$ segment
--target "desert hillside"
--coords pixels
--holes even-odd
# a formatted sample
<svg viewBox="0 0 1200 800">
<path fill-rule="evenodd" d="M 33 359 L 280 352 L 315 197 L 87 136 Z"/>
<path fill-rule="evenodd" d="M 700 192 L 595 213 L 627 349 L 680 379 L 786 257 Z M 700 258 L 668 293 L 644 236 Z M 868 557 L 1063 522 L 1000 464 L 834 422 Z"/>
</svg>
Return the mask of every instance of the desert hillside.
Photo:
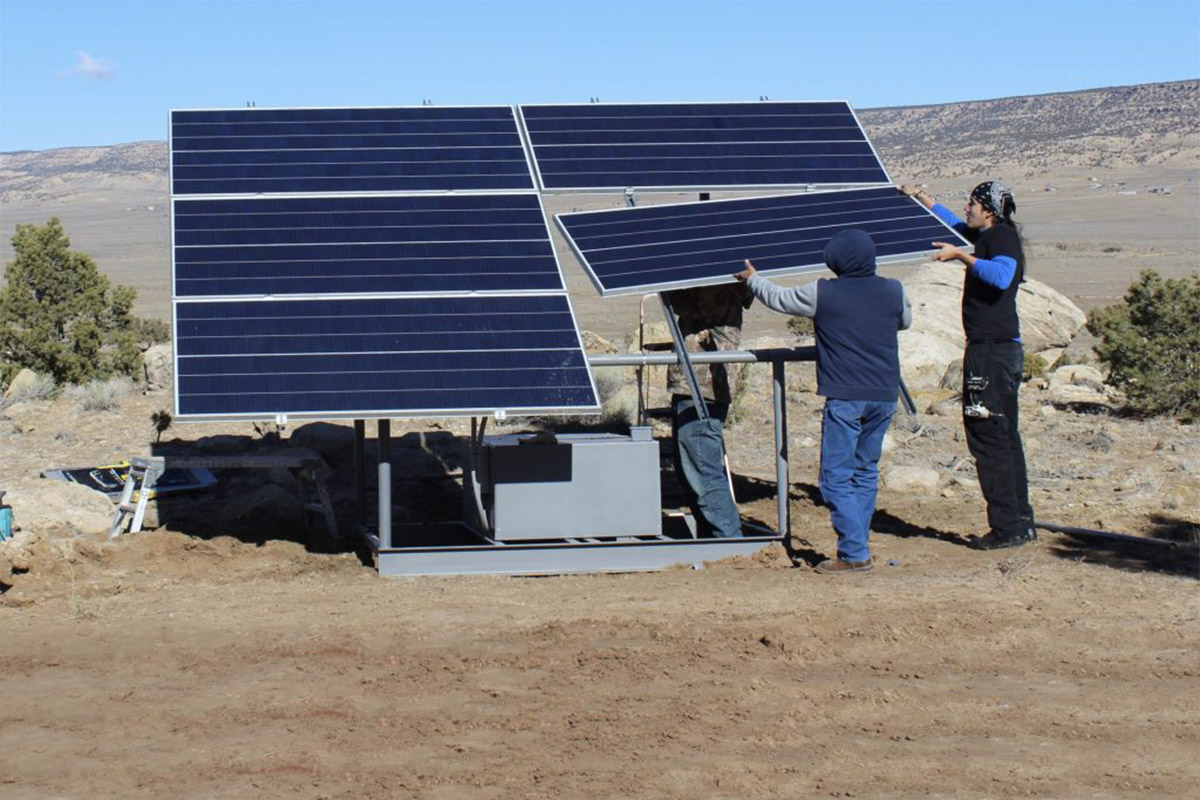
<svg viewBox="0 0 1200 800">
<path fill-rule="evenodd" d="M 1010 184 L 1020 197 L 1020 216 L 1033 247 L 1037 273 L 1084 308 L 1117 300 L 1138 271 L 1151 265 L 1168 276 L 1194 272 L 1200 239 L 1197 183 L 1200 179 L 1200 80 L 1183 81 L 941 105 L 859 110 L 859 116 L 895 182 L 920 181 L 954 205 L 973 181 L 993 176 Z M 59 216 L 74 246 L 92 255 L 113 281 L 138 287 L 137 313 L 148 317 L 170 318 L 170 237 L 167 145 L 160 141 L 0 154 L 0 260 L 12 258 L 10 240 L 14 225 Z M 556 239 L 569 288 L 577 298 L 581 325 L 610 337 L 623 335 L 637 315 L 636 297 L 599 302 L 568 247 Z M 550 213 L 574 210 L 577 200 L 547 201 Z M 781 332 L 766 318 L 759 323 L 769 332 Z M 1170 186 L 1173 194 L 1147 194 Z"/>
<path fill-rule="evenodd" d="M 1200 162 L 1200 80 L 998 99 L 956 104 L 870 109 L 859 112 L 860 119 L 891 173 L 921 174 L 931 177 L 988 174 L 1015 168 L 1014 175 L 1029 177 L 1065 167 L 1108 168 L 1173 165 L 1195 169 Z"/>
<path fill-rule="evenodd" d="M 1200 80 L 1194 80 L 938 105 L 860 109 L 857 115 L 890 172 L 952 176 L 992 172 L 1018 163 L 1029 176 L 1040 170 L 1070 166 L 1108 168 L 1147 165 L 1173 165 L 1195 168 L 1200 162 Z M 81 147 L 0 154 L 0 202 L 63 200 L 71 197 L 74 181 L 125 182 L 132 187 L 158 187 L 166 201 L 168 160 L 166 141 L 145 141 L 102 147 Z"/>
</svg>

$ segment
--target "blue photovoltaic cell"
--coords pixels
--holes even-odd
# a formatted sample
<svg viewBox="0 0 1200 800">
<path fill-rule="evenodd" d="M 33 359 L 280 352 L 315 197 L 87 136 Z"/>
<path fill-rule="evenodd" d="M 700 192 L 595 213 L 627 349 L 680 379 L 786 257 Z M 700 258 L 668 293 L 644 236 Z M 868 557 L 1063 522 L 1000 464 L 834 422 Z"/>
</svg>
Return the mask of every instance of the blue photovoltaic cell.
<svg viewBox="0 0 1200 800">
<path fill-rule="evenodd" d="M 304 198 L 183 199 L 174 201 L 175 296 L 179 297 L 309 294 L 565 290 L 537 195 L 480 194 L 453 196 L 347 196 Z"/>
<path fill-rule="evenodd" d="M 747 258 L 763 273 L 786 274 L 824 270 L 824 248 L 831 237 L 840 230 L 854 227 L 868 232 L 876 243 L 879 261 L 898 261 L 930 253 L 934 240 L 969 244 L 917 202 L 897 192 L 893 187 L 875 188 L 631 208 L 556 215 L 556 219 L 601 294 L 607 296 L 731 282 Z"/>
<path fill-rule="evenodd" d="M 858 185 L 891 182 L 847 102 L 760 102 L 754 103 L 530 105 L 520 107 L 542 187 L 547 190 L 696 189 L 730 187 L 796 186 L 813 184 Z"/>
<path fill-rule="evenodd" d="M 511 106 L 447 108 L 431 107 L 395 108 L 179 110 L 171 112 L 171 178 L 173 195 L 397 191 L 515 191 L 535 188 Z"/>
<path fill-rule="evenodd" d="M 562 410 L 596 411 L 598 404 L 567 298 L 561 295 L 278 300 L 196 301 L 176 303 L 177 406 L 180 417 L 230 417 L 261 418 L 279 415 L 361 416 L 382 414 L 480 414 L 503 408 L 514 413 Z"/>
</svg>

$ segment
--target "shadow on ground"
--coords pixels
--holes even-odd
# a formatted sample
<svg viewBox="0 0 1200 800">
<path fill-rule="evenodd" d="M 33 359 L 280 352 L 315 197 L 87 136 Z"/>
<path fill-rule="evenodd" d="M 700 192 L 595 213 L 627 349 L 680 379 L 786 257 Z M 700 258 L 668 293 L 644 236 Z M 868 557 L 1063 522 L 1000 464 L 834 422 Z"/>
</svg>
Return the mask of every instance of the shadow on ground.
<svg viewBox="0 0 1200 800">
<path fill-rule="evenodd" d="M 873 518 L 871 528 L 874 533 L 888 534 L 904 538 L 920 537 L 933 539 L 961 546 L 971 547 L 971 539 L 960 534 L 944 531 L 928 526 L 924 526 L 911 523 L 884 510 L 877 510 Z"/>
<path fill-rule="evenodd" d="M 1200 526 L 1188 520 L 1156 513 L 1150 518 L 1151 526 L 1146 543 L 1124 539 L 1118 540 L 1078 533 L 1061 533 L 1061 539 L 1047 550 L 1055 556 L 1076 561 L 1099 564 L 1126 571 L 1151 571 L 1200 579 Z"/>
<path fill-rule="evenodd" d="M 375 524 L 378 488 L 377 439 L 365 440 L 366 467 L 363 477 L 364 520 L 360 518 L 352 429 L 342 428 L 338 431 L 317 430 L 319 440 L 299 443 L 320 451 L 320 473 L 333 514 L 337 535 L 332 535 L 321 508 L 319 491 L 298 469 L 229 466 L 243 458 L 249 465 L 257 457 L 288 456 L 298 452 L 296 443 L 272 434 L 260 437 L 224 435 L 191 440 L 175 439 L 153 445 L 152 455 L 166 457 L 169 469 L 172 457 L 215 463 L 209 469 L 217 479 L 216 485 L 204 490 L 157 496 L 150 524 L 204 540 L 227 535 L 245 543 L 261 545 L 269 541 L 290 541 L 304 545 L 310 552 L 329 553 L 357 551 L 359 523 Z M 451 433 L 437 431 L 406 434 L 390 439 L 389 461 L 392 465 L 393 522 L 398 524 L 443 522 L 461 517 L 461 462 L 464 449 L 462 441 Z"/>
</svg>

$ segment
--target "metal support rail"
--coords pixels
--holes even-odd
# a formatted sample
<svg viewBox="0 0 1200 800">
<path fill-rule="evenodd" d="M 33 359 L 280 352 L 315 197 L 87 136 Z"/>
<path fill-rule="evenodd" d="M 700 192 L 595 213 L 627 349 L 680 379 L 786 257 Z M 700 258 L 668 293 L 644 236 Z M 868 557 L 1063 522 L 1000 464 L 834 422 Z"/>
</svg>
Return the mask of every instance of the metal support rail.
<svg viewBox="0 0 1200 800">
<path fill-rule="evenodd" d="M 698 419 L 707 420 L 710 415 L 705 402 L 692 364 L 695 360 L 694 355 L 686 350 L 685 339 L 682 333 L 668 293 L 660 293 L 659 297 L 663 310 L 665 320 L 671 333 L 675 348 L 675 358 L 672 362 L 680 365 L 691 394 Z"/>
</svg>

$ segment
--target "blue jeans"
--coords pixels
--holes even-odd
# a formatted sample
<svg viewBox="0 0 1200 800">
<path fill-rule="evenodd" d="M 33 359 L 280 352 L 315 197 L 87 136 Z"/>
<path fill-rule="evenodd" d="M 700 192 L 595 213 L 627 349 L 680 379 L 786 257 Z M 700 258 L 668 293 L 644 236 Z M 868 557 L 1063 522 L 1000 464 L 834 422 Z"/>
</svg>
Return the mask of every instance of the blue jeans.
<svg viewBox="0 0 1200 800">
<path fill-rule="evenodd" d="M 724 463 L 723 424 L 728 412 L 728 404 L 709 402 L 707 406 L 710 415 L 707 420 L 699 420 L 693 399 L 687 395 L 674 395 L 672 399 L 673 413 L 673 432 L 676 443 L 677 465 L 684 479 L 685 489 L 701 532 L 721 538 L 742 537 L 740 516 L 731 494 Z"/>
<path fill-rule="evenodd" d="M 868 535 L 875 506 L 878 478 L 878 463 L 882 450 L 882 441 L 896 408 L 895 401 L 861 401 L 826 398 L 823 416 L 819 484 L 824 503 L 829 507 L 833 526 L 838 536 L 838 558 L 843 561 L 861 562 L 869 559 Z"/>
</svg>

